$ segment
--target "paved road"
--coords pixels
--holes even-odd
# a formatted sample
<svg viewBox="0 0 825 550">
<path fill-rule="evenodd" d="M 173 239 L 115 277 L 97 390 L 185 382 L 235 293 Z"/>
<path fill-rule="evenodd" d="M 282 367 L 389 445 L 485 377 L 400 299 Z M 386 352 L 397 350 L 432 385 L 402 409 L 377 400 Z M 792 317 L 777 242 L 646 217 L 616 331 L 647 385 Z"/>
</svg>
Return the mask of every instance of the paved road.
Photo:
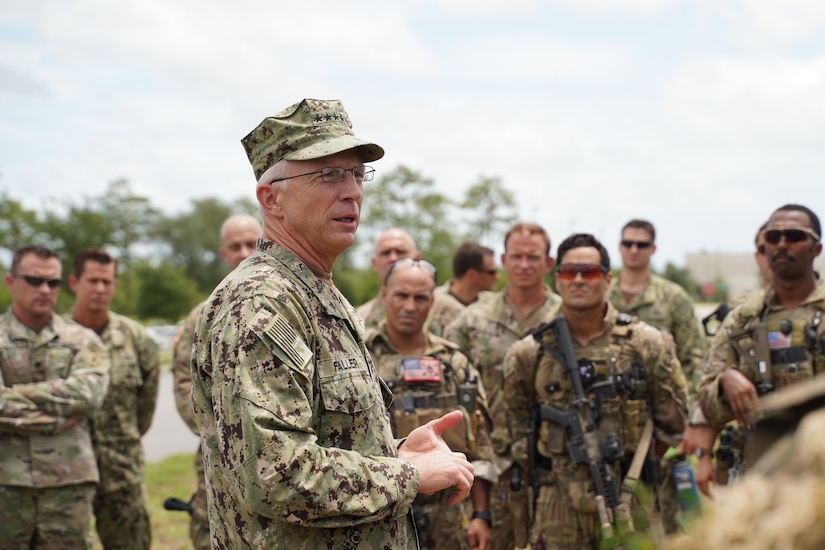
<svg viewBox="0 0 825 550">
<path fill-rule="evenodd" d="M 159 461 L 171 455 L 183 453 L 194 453 L 199 443 L 198 437 L 190 431 L 177 412 L 174 401 L 172 373 L 167 371 L 161 374 L 159 395 L 152 425 L 142 440 L 147 462 L 154 462 Z"/>
</svg>

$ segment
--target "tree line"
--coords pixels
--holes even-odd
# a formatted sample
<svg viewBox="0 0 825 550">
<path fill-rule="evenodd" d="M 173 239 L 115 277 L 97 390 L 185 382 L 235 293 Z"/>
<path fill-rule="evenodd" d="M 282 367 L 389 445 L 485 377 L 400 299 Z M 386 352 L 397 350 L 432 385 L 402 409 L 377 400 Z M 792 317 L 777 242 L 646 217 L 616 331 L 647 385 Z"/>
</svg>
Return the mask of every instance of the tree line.
<svg viewBox="0 0 825 550">
<path fill-rule="evenodd" d="M 219 228 L 225 217 L 239 213 L 258 215 L 258 206 L 252 195 L 231 201 L 223 201 L 214 197 L 194 198 L 182 213 L 166 213 L 153 204 L 151 199 L 135 193 L 125 178 L 108 183 L 101 195 L 51 200 L 39 210 L 28 209 L 18 200 L 0 189 L 0 247 L 4 272 L 8 270 L 13 250 L 30 243 L 42 244 L 55 250 L 62 259 L 65 280 L 71 272 L 71 261 L 78 252 L 88 246 L 103 247 L 117 258 L 119 285 L 112 304 L 113 310 L 143 321 L 177 322 L 210 293 L 227 273 L 219 253 Z M 514 195 L 498 177 L 479 176 L 458 200 L 442 193 L 433 179 L 402 165 L 384 174 L 366 186 L 367 196 L 355 245 L 338 258 L 334 274 L 336 285 L 353 304 L 363 303 L 377 294 L 381 284 L 369 265 L 374 243 L 380 233 L 389 227 L 403 227 L 413 236 L 422 255 L 437 266 L 439 283 L 452 277 L 451 261 L 454 250 L 464 241 L 473 240 L 496 249 L 508 227 L 518 219 L 518 205 Z M 699 296 L 699 286 L 684 269 L 669 264 L 662 275 L 684 286 L 694 296 Z M 65 282 L 57 306 L 61 314 L 70 308 L 74 300 Z M 11 300 L 6 285 L 0 285 L 0 310 L 6 310 Z M 500 287 L 507 283 L 503 276 L 498 283 Z"/>
<path fill-rule="evenodd" d="M 8 271 L 14 250 L 30 243 L 42 244 L 55 250 L 62 259 L 64 279 L 69 277 L 73 257 L 86 246 L 103 247 L 118 259 L 118 288 L 112 304 L 113 310 L 138 319 L 176 322 L 186 316 L 193 306 L 208 295 L 226 274 L 227 269 L 220 256 L 219 227 L 225 218 L 236 213 L 259 214 L 253 195 L 226 202 L 214 197 L 194 198 L 182 213 L 165 213 L 147 197 L 135 194 L 126 178 L 108 183 L 102 194 L 51 200 L 37 210 L 26 208 L 20 200 L 0 189 L 0 250 L 4 272 Z M 406 167 L 400 166 L 369 183 L 356 245 L 339 258 L 334 275 L 338 287 L 355 305 L 368 300 L 378 292 L 381 285 L 368 263 L 375 238 L 385 229 L 395 226 L 406 228 L 415 239 L 422 254 L 438 267 L 440 281 L 450 278 L 452 253 L 461 242 L 469 240 L 492 243 L 515 221 L 518 209 L 513 194 L 502 185 L 499 178 L 480 177 L 458 201 L 440 192 L 432 179 Z M 74 300 L 65 281 L 58 303 L 58 312 L 67 312 Z M 5 285 L 0 285 L 0 309 L 5 310 L 12 301 Z"/>
</svg>

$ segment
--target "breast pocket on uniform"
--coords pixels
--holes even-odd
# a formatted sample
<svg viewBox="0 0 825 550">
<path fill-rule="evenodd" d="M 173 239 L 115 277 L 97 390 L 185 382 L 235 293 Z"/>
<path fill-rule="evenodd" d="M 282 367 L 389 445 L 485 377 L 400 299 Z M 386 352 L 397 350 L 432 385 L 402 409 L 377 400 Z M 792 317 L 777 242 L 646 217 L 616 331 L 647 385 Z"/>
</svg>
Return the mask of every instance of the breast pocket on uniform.
<svg viewBox="0 0 825 550">
<path fill-rule="evenodd" d="M 354 414 L 367 410 L 382 401 L 379 386 L 376 381 L 371 375 L 367 365 L 355 358 L 332 359 L 334 366 L 334 374 L 322 377 L 319 383 L 323 405 L 327 411 Z M 330 369 L 321 367 L 319 372 L 329 372 Z"/>
</svg>

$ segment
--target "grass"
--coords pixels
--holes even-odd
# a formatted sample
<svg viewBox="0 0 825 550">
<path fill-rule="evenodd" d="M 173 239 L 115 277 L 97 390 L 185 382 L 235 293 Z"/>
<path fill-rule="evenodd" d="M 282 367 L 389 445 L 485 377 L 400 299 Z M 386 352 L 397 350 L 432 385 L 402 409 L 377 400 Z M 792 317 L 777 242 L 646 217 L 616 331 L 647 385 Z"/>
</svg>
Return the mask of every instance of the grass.
<svg viewBox="0 0 825 550">
<path fill-rule="evenodd" d="M 189 536 L 189 516 L 186 512 L 168 511 L 163 508 L 164 500 L 169 497 L 176 497 L 187 502 L 195 489 L 196 479 L 193 465 L 194 453 L 173 455 L 159 462 L 147 464 L 146 473 L 146 485 L 151 513 L 152 537 L 152 550 L 192 550 Z M 102 546 L 95 539 L 94 550 L 101 550 Z"/>
<path fill-rule="evenodd" d="M 169 497 L 175 497 L 188 501 L 196 486 L 196 479 L 193 465 L 194 459 L 194 453 L 189 453 L 170 456 L 162 461 L 147 465 L 146 482 L 151 511 L 153 548 L 165 550 L 187 550 L 191 549 L 189 537 L 189 515 L 185 512 L 164 510 L 163 505 L 164 500 Z"/>
</svg>

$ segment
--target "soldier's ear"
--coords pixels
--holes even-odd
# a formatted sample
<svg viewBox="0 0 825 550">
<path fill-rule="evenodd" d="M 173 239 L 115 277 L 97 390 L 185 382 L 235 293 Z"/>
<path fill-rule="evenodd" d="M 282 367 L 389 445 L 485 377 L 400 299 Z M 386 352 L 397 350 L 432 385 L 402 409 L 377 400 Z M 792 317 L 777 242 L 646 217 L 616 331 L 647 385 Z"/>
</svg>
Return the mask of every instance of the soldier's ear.
<svg viewBox="0 0 825 550">
<path fill-rule="evenodd" d="M 822 245 L 821 241 L 817 241 L 813 246 L 812 250 L 814 257 L 816 257 L 820 255 L 822 249 Z"/>
<path fill-rule="evenodd" d="M 281 190 L 279 185 L 274 184 L 270 184 L 258 184 L 256 191 L 256 196 L 263 211 L 278 219 L 283 219 L 283 210 L 280 199 Z"/>
</svg>

